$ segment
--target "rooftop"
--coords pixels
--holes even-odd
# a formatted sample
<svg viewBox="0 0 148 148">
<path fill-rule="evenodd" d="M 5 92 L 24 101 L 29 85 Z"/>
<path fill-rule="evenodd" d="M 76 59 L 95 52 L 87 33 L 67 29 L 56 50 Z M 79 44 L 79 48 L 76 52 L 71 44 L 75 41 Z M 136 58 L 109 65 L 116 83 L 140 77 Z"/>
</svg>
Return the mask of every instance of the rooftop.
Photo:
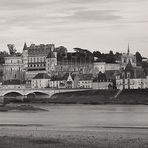
<svg viewBox="0 0 148 148">
<path fill-rule="evenodd" d="M 50 76 L 46 73 L 39 73 L 32 79 L 50 79 Z"/>
</svg>

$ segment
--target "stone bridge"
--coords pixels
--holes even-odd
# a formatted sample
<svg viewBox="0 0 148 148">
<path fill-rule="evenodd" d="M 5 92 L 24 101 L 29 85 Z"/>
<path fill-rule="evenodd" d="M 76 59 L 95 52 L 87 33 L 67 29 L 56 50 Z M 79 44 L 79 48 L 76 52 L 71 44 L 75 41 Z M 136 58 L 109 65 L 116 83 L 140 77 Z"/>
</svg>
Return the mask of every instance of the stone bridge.
<svg viewBox="0 0 148 148">
<path fill-rule="evenodd" d="M 4 89 L 0 88 L 0 103 L 3 99 L 5 95 L 6 96 L 8 94 L 12 93 L 16 93 L 20 95 L 21 96 L 25 97 L 30 94 L 40 93 L 43 94 L 48 95 L 48 97 L 50 97 L 55 94 L 65 92 L 70 92 L 79 91 L 88 90 L 86 89 L 48 89 L 50 88 L 36 89 L 29 88 L 21 89 L 22 88 L 18 89 Z"/>
</svg>

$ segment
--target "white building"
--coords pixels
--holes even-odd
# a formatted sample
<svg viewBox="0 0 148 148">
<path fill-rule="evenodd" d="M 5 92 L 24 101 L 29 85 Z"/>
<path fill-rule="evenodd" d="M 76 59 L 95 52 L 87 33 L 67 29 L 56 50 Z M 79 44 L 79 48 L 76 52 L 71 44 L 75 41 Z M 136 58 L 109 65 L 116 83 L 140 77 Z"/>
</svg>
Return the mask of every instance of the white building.
<svg viewBox="0 0 148 148">
<path fill-rule="evenodd" d="M 38 73 L 31 81 L 31 88 L 44 88 L 49 87 L 50 79 L 51 79 L 49 75 L 45 73 Z"/>
<path fill-rule="evenodd" d="M 116 81 L 116 85 L 117 89 L 144 89 L 148 88 L 148 79 L 144 78 L 146 79 L 142 78 L 134 78 L 132 79 L 117 79 Z"/>
<path fill-rule="evenodd" d="M 51 88 L 74 88 L 74 81 L 71 74 L 69 73 L 67 73 L 63 76 L 59 76 L 61 75 L 55 76 L 54 75 L 51 79 L 49 86 Z"/>
<path fill-rule="evenodd" d="M 94 65 L 94 75 L 96 75 L 100 73 L 101 71 L 101 73 L 105 73 L 107 71 L 119 71 L 121 68 L 120 64 L 109 63 L 101 62 L 95 62 Z"/>
</svg>

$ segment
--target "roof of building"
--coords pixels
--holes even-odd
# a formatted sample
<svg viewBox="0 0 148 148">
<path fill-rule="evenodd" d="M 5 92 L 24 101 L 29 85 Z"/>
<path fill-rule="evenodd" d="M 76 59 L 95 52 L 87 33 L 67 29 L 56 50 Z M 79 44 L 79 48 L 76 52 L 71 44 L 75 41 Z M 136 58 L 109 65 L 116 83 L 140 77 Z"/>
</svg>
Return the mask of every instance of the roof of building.
<svg viewBox="0 0 148 148">
<path fill-rule="evenodd" d="M 100 72 L 97 77 L 93 79 L 93 82 L 105 82 L 113 80 L 111 79 L 113 78 L 107 78 L 107 74 L 106 73 L 102 73 Z"/>
<path fill-rule="evenodd" d="M 105 72 L 106 74 L 106 78 L 109 79 L 115 79 L 116 75 L 120 74 L 120 71 L 118 70 L 109 70 Z"/>
<path fill-rule="evenodd" d="M 32 79 L 50 79 L 50 76 L 46 73 L 39 73 Z"/>
<path fill-rule="evenodd" d="M 47 58 L 55 58 L 55 56 L 53 52 L 51 51 L 50 51 L 47 56 Z"/>
<path fill-rule="evenodd" d="M 51 81 L 62 81 L 62 79 L 63 81 L 62 76 L 58 75 L 54 75 L 51 77 Z"/>
<path fill-rule="evenodd" d="M 67 73 L 66 72 L 63 76 L 59 75 L 55 75 L 51 77 L 51 81 L 60 81 L 67 80 L 70 74 L 73 80 L 73 76 L 71 74 Z"/>
<path fill-rule="evenodd" d="M 29 56 L 42 55 L 47 56 L 49 52 L 54 50 L 55 46 L 54 48 L 54 44 L 46 44 L 48 45 L 42 44 L 39 45 L 31 44 L 29 48 L 28 46 L 28 52 Z"/>
<path fill-rule="evenodd" d="M 127 77 L 128 72 L 130 74 L 130 78 L 133 79 L 142 78 L 146 78 L 146 74 L 143 68 L 141 67 L 134 67 L 131 69 L 130 70 L 130 65 L 128 69 L 127 67 L 127 70 L 123 70 L 120 74 L 117 75 L 121 77 L 119 78 L 123 78 L 123 73 L 126 80 Z"/>
<path fill-rule="evenodd" d="M 27 46 L 26 41 L 24 44 L 23 50 L 27 50 L 28 49 Z"/>
<path fill-rule="evenodd" d="M 93 76 L 92 74 L 79 74 L 78 77 L 79 77 L 79 81 L 86 81 L 89 80 L 87 81 L 92 80 Z"/>
<path fill-rule="evenodd" d="M 3 82 L 2 85 L 21 85 L 27 83 L 25 81 L 12 79 L 13 80 L 8 80 Z"/>
<path fill-rule="evenodd" d="M 127 65 L 126 64 L 125 71 L 128 72 L 132 72 L 134 70 L 130 60 L 129 61 Z"/>
</svg>

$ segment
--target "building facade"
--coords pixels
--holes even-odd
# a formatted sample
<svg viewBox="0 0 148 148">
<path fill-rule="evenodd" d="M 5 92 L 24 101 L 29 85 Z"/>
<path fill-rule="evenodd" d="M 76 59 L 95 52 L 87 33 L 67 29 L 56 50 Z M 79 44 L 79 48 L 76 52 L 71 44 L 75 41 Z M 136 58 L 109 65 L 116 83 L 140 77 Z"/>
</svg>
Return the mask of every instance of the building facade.
<svg viewBox="0 0 148 148">
<path fill-rule="evenodd" d="M 37 73 L 41 72 L 45 73 L 46 71 L 46 58 L 49 53 L 49 52 L 53 51 L 55 47 L 54 48 L 54 44 L 49 44 L 45 45 L 43 44 L 37 45 L 33 44 L 32 43 L 30 47 L 27 47 L 26 43 L 24 44 L 23 53 L 23 58 L 24 68 L 26 71 L 26 79 L 30 79 L 34 77 L 33 73 L 34 73 L 38 74 Z"/>
<path fill-rule="evenodd" d="M 120 71 L 121 69 L 121 65 L 119 64 L 108 63 L 102 62 L 95 62 L 94 65 L 93 69 L 93 73 L 95 76 L 99 74 L 101 72 L 102 73 L 106 73 L 106 71 Z"/>
<path fill-rule="evenodd" d="M 49 75 L 45 73 L 38 73 L 31 81 L 31 88 L 44 88 L 49 87 L 50 79 L 51 79 Z"/>
<path fill-rule="evenodd" d="M 3 79 L 4 81 L 16 79 L 17 80 L 24 80 L 25 78 L 25 73 L 23 69 L 23 65 L 22 56 L 17 56 L 19 57 L 15 56 L 8 56 L 10 57 L 5 57 L 5 63 L 3 64 L 4 70 Z"/>
</svg>

